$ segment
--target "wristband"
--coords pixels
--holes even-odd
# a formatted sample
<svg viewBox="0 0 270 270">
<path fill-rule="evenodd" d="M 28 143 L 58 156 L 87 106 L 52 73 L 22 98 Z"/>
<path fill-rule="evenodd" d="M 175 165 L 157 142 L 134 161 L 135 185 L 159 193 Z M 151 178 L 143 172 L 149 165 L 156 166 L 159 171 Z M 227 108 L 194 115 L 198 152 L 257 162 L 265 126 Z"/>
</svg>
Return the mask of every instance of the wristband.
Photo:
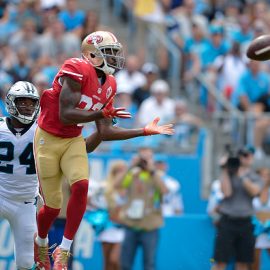
<svg viewBox="0 0 270 270">
<path fill-rule="evenodd" d="M 143 136 L 150 136 L 153 135 L 149 133 L 149 130 L 148 132 L 145 126 L 143 129 Z"/>
</svg>

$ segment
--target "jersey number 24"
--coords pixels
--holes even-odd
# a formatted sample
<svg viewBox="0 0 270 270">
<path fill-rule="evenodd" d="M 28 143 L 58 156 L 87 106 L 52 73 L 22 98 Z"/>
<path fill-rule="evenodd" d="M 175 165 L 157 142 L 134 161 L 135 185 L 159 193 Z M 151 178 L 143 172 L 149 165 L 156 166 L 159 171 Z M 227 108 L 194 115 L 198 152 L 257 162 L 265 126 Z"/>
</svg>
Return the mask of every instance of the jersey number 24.
<svg viewBox="0 0 270 270">
<path fill-rule="evenodd" d="M 13 143 L 9 142 L 0 142 L 0 149 L 6 149 L 6 151 L 3 155 L 3 153 L 0 154 L 0 172 L 3 172 L 9 174 L 13 174 L 13 169 L 14 165 L 7 162 L 12 162 L 14 159 L 14 147 Z M 25 165 L 26 167 L 26 174 L 34 174 L 36 173 L 35 169 L 35 165 L 33 151 L 33 143 L 29 143 L 19 156 L 18 161 L 20 165 Z M 5 162 L 5 165 L 2 165 L 2 161 Z"/>
</svg>

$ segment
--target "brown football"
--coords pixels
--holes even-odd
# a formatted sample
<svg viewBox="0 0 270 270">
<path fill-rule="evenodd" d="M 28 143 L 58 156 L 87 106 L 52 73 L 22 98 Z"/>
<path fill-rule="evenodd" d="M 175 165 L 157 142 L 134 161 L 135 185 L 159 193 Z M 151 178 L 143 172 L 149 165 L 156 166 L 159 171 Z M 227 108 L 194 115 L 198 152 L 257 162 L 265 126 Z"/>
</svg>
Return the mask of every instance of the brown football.
<svg viewBox="0 0 270 270">
<path fill-rule="evenodd" d="M 265 61 L 270 59 L 270 35 L 263 35 L 254 39 L 249 45 L 246 53 L 247 57 L 253 60 L 261 61 Z"/>
</svg>

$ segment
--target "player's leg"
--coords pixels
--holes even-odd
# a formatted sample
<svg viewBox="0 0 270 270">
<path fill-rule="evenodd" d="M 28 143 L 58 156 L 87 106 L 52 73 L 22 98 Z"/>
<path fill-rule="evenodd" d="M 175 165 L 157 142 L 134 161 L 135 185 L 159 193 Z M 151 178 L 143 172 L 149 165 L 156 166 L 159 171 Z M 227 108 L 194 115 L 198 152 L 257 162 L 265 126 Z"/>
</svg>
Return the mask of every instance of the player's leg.
<svg viewBox="0 0 270 270">
<path fill-rule="evenodd" d="M 255 240 L 256 240 L 253 232 L 254 228 L 250 220 L 245 220 L 240 223 L 239 222 L 238 231 L 238 238 L 236 244 L 236 270 L 248 270 L 250 265 L 254 262 L 254 258 Z"/>
<path fill-rule="evenodd" d="M 257 248 L 255 249 L 254 262 L 252 268 L 254 270 L 260 270 L 260 265 L 261 251 L 263 251 L 259 248 Z"/>
<path fill-rule="evenodd" d="M 110 268 L 110 256 L 112 247 L 111 244 L 112 243 L 102 242 L 103 259 L 103 263 L 104 267 L 103 265 L 104 270 L 109 270 Z"/>
<path fill-rule="evenodd" d="M 6 219 L 9 223 L 11 227 L 12 232 L 16 231 L 14 229 L 13 223 L 14 225 L 14 219 L 16 223 L 16 221 L 17 205 L 18 203 L 7 199 L 2 197 L 0 197 L 0 206 L 1 204 L 0 211 L 0 216 L 2 219 Z M 20 266 L 18 260 L 16 259 L 17 269 L 20 270 L 36 270 L 35 265 L 31 264 L 33 265 L 29 268 L 24 268 Z M 16 257 L 16 241 L 14 247 L 15 253 L 14 251 Z M 18 223 L 22 221 L 21 220 L 17 220 L 17 224 L 20 224 Z M 30 250 L 33 252 L 33 248 L 32 246 Z M 14 240 L 16 240 L 16 237 L 14 237 Z M 27 265 L 31 263 L 26 263 Z M 33 239 L 32 237 L 32 241 L 33 243 Z M 33 259 L 32 262 L 33 264 Z"/>
<path fill-rule="evenodd" d="M 111 268 L 111 269 L 115 270 L 119 270 L 120 268 L 120 256 L 121 244 L 119 243 L 110 243 L 111 246 L 109 261 Z"/>
<path fill-rule="evenodd" d="M 137 249 L 138 245 L 138 239 L 140 232 L 137 231 L 127 227 L 123 230 L 125 230 L 125 236 L 121 247 L 120 260 L 121 270 L 131 270 L 133 266 L 133 264 Z"/>
<path fill-rule="evenodd" d="M 37 217 L 38 225 L 38 237 L 41 239 L 45 239 L 47 236 L 52 223 L 58 215 L 60 211 L 62 201 L 61 178 L 61 170 L 60 165 L 61 155 L 66 147 L 62 138 L 55 137 L 39 128 L 37 129 L 34 140 L 34 149 L 37 173 L 39 179 L 40 185 L 41 194 L 43 198 L 44 202 L 44 206 L 40 210 Z M 40 241 L 41 246 L 48 243 Z"/>
<path fill-rule="evenodd" d="M 35 199 L 31 200 L 27 200 L 27 205 L 23 202 L 12 202 L 16 207 L 16 211 L 14 211 L 12 215 L 9 219 L 10 225 L 13 232 L 14 238 L 14 250 L 16 265 L 19 270 L 26 269 L 32 269 L 34 265 L 34 241 L 33 236 L 36 231 L 36 212 Z"/>
<path fill-rule="evenodd" d="M 70 184 L 71 188 L 71 193 L 67 208 L 67 217 L 64 235 L 67 239 L 73 239 L 76 233 L 82 219 L 84 213 L 86 209 L 87 200 L 88 184 L 89 171 L 88 160 L 85 143 L 83 137 L 76 137 L 73 141 L 69 148 L 65 153 L 62 158 L 61 163 L 61 167 L 64 175 Z"/>
<path fill-rule="evenodd" d="M 222 270 L 226 269 L 226 267 L 230 260 L 233 256 L 235 248 L 234 245 L 235 239 L 234 226 L 235 228 L 234 222 L 227 218 L 228 217 L 223 216 L 220 220 L 217 229 L 215 242 L 214 253 L 214 262 L 215 260 L 213 267 L 210 269 L 215 270 Z"/>
<path fill-rule="evenodd" d="M 159 230 L 158 229 L 154 229 L 156 230 L 146 231 L 141 233 L 141 238 L 140 240 L 142 245 L 143 253 L 143 259 L 144 269 L 147 270 L 153 270 L 157 267 L 155 267 L 156 262 L 156 253 L 158 245 L 159 234 Z"/>
<path fill-rule="evenodd" d="M 35 260 L 39 265 L 40 269 L 44 268 L 45 270 L 50 269 L 50 266 L 48 254 L 48 240 L 47 238 L 50 227 L 58 215 L 59 214 L 62 202 L 62 189 L 61 178 L 62 174 L 60 166 L 61 155 L 62 155 L 68 146 L 69 140 L 56 137 L 38 128 L 37 129 L 34 140 L 34 149 L 37 173 L 39 179 L 41 192 L 44 202 L 44 206 L 40 210 L 37 217 L 38 234 L 35 243 Z"/>
<path fill-rule="evenodd" d="M 71 194 L 68 202 L 67 209 L 66 223 L 64 232 L 64 236 L 62 241 L 60 245 L 55 251 L 53 255 L 55 261 L 54 265 L 54 269 L 63 269 L 60 267 L 66 267 L 68 261 L 69 253 L 70 248 L 83 216 L 86 209 L 88 186 L 88 179 L 89 175 L 88 160 L 85 143 L 83 137 L 77 137 L 72 139 L 70 143 L 69 147 L 65 152 L 61 160 L 61 167 L 64 176 L 70 184 L 71 188 Z"/>
</svg>

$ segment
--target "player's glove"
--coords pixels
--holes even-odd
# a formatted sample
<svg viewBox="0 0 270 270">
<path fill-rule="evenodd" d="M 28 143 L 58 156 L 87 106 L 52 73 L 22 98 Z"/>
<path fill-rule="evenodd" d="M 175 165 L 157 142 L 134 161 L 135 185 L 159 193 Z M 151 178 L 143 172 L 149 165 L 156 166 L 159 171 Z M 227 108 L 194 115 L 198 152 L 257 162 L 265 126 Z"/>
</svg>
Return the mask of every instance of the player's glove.
<svg viewBox="0 0 270 270">
<path fill-rule="evenodd" d="M 158 126 L 158 123 L 160 119 L 161 118 L 157 117 L 151 123 L 147 124 L 144 128 L 144 136 L 154 135 L 159 134 L 171 135 L 174 134 L 173 124 L 169 124 Z"/>
<path fill-rule="evenodd" d="M 112 107 L 106 107 L 103 109 L 102 110 L 103 116 L 106 118 L 131 118 L 131 114 L 129 112 L 125 111 L 125 108 L 123 107 L 115 108 L 111 106 Z"/>
</svg>

